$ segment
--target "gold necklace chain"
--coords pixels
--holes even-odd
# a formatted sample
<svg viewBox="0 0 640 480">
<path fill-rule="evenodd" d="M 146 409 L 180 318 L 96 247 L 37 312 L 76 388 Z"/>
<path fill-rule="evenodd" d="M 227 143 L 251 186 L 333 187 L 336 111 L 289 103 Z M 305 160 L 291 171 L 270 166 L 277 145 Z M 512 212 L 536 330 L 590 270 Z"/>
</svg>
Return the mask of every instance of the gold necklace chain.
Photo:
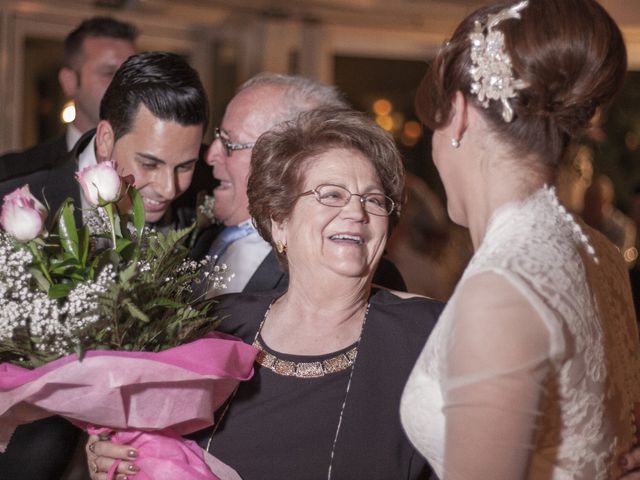
<svg viewBox="0 0 640 480">
<path fill-rule="evenodd" d="M 263 350 L 263 346 L 259 340 L 260 333 L 273 304 L 275 299 L 269 306 L 258 328 L 252 345 L 260 350 L 255 362 L 281 375 L 292 376 L 300 378 L 314 378 L 342 371 L 350 367 L 351 368 L 341 408 L 334 438 L 331 448 L 327 479 L 331 480 L 333 461 L 347 400 L 351 385 L 359 346 L 370 307 L 370 302 L 366 307 L 359 337 L 354 347 L 345 352 L 320 362 L 290 362 L 279 359 Z M 218 428 L 238 390 L 239 384 L 234 390 L 219 418 L 213 428 L 205 450 L 210 453 L 210 447 L 214 436 Z M 329 363 L 325 367 L 325 361 Z M 284 373 L 278 372 L 276 368 Z"/>
</svg>

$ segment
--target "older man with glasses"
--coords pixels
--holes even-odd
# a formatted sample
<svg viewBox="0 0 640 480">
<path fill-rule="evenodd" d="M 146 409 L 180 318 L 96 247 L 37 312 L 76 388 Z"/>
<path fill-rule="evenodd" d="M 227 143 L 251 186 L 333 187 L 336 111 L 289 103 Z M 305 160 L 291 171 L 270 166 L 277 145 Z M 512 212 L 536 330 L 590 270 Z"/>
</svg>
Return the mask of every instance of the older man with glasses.
<svg viewBox="0 0 640 480">
<path fill-rule="evenodd" d="M 322 108 L 345 108 L 346 104 L 337 89 L 302 77 L 263 73 L 254 77 L 243 84 L 228 105 L 220 126 L 215 131 L 215 138 L 207 153 L 206 160 L 213 169 L 213 176 L 220 184 L 213 190 L 215 201 L 212 213 L 222 225 L 203 234 L 194 247 L 193 256 L 197 258 L 208 254 L 216 258 L 213 265 L 227 264 L 232 276 L 226 283 L 226 289 L 209 288 L 205 296 L 211 297 L 226 292 L 250 292 L 273 289 L 286 288 L 289 279 L 281 269 L 269 244 L 262 239 L 254 228 L 248 208 L 247 187 L 252 149 L 258 137 L 282 122 L 295 119 L 302 112 Z M 388 287 L 403 290 L 405 285 L 397 269 L 388 262 L 383 262 L 374 281 Z"/>
</svg>

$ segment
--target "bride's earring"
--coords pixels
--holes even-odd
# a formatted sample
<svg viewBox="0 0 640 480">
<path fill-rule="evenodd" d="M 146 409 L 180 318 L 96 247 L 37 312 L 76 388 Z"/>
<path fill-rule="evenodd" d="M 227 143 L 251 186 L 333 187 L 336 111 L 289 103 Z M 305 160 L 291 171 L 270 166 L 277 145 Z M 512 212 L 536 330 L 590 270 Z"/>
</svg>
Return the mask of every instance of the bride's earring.
<svg viewBox="0 0 640 480">
<path fill-rule="evenodd" d="M 459 140 L 455 138 L 451 138 L 451 143 L 452 147 L 456 149 L 460 147 L 460 142 Z"/>
</svg>

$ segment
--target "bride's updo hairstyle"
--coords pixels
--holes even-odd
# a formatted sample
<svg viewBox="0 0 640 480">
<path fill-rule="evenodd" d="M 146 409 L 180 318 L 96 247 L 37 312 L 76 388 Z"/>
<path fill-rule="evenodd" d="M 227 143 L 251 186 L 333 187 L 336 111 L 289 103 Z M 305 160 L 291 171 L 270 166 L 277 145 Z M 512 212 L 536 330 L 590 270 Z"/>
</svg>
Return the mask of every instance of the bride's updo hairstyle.
<svg viewBox="0 0 640 480">
<path fill-rule="evenodd" d="M 472 67 L 470 34 L 474 32 L 476 20 L 486 27 L 489 16 L 513 7 L 519 2 L 503 2 L 482 8 L 473 13 L 460 24 L 451 39 L 441 49 L 418 89 L 416 100 L 416 110 L 423 123 L 434 130 L 446 126 L 450 120 L 452 107 L 451 102 L 457 90 L 461 91 L 483 114 L 499 140 L 511 146 L 514 157 L 534 154 L 548 167 L 557 167 L 571 139 L 580 136 L 588 126 L 598 107 L 609 102 L 620 88 L 625 76 L 627 63 L 625 46 L 620 30 L 608 13 L 594 0 L 529 0 L 528 5 L 519 11 L 521 18 L 502 19 L 493 29 L 504 33 L 504 49 L 511 59 L 513 79 L 523 81 L 523 88 L 515 91 L 515 96 L 507 100 L 514 114 L 510 122 L 503 119 L 504 109 L 500 100 L 490 100 L 486 109 L 471 90 L 473 81 L 470 71 Z"/>
</svg>

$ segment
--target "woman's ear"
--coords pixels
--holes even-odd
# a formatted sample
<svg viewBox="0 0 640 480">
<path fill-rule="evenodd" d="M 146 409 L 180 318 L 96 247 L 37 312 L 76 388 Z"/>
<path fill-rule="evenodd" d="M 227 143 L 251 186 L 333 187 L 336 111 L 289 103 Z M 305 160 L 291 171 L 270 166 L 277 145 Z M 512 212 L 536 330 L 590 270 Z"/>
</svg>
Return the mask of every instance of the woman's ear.
<svg viewBox="0 0 640 480">
<path fill-rule="evenodd" d="M 98 162 L 112 159 L 112 156 L 115 144 L 115 136 L 112 128 L 109 122 L 105 120 L 102 120 L 97 124 L 95 145 L 96 151 L 96 158 Z"/>
<path fill-rule="evenodd" d="M 279 242 L 283 245 L 287 246 L 287 224 L 286 220 L 284 221 L 277 221 L 271 218 L 271 232 L 273 243 L 276 244 Z"/>
<path fill-rule="evenodd" d="M 456 91 L 452 101 L 451 126 L 451 131 L 452 137 L 459 141 L 461 141 L 468 126 L 468 110 L 469 106 L 466 98 L 461 91 Z"/>
</svg>

